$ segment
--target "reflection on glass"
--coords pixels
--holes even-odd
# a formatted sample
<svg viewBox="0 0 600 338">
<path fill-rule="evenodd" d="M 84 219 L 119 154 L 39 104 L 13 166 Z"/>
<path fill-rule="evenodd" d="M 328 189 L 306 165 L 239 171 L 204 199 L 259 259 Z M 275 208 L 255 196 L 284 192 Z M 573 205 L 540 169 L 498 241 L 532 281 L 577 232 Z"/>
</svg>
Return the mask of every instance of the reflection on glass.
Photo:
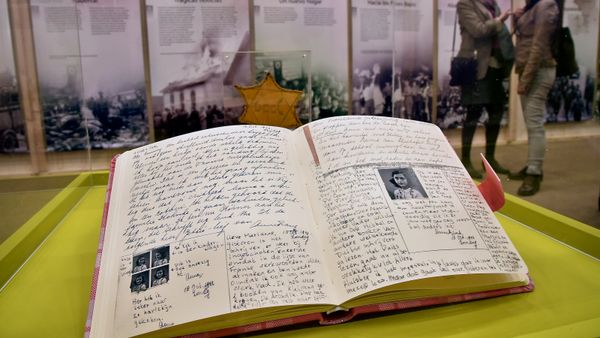
<svg viewBox="0 0 600 338">
<path fill-rule="evenodd" d="M 0 0 L 0 153 L 27 152 L 27 145 L 25 139 L 24 120 L 22 114 L 20 105 L 13 50 L 7 0 Z"/>
<path fill-rule="evenodd" d="M 105 0 L 74 4 L 70 1 L 62 0 L 50 2 L 35 0 L 30 3 L 32 19 L 47 147 L 48 151 L 62 151 L 84 149 L 98 149 L 139 146 L 147 142 L 148 132 L 146 117 L 145 86 L 140 23 L 140 13 L 138 4 L 134 2 L 117 3 Z"/>
</svg>

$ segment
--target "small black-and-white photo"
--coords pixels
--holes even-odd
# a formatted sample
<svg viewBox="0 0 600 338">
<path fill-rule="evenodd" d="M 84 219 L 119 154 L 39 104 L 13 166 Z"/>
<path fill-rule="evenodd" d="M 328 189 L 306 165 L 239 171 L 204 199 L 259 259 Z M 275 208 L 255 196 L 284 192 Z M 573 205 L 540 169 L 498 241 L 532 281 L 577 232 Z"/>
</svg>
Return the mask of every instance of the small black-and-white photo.
<svg viewBox="0 0 600 338">
<path fill-rule="evenodd" d="M 158 268 L 154 268 L 151 270 L 152 274 L 152 280 L 151 284 L 153 288 L 154 287 L 167 283 L 169 279 L 169 267 L 168 265 Z"/>
<path fill-rule="evenodd" d="M 132 276 L 131 285 L 130 287 L 132 292 L 141 292 L 147 290 L 149 286 L 149 271 L 145 271 L 140 273 L 134 274 Z"/>
<path fill-rule="evenodd" d="M 397 167 L 399 168 L 379 169 L 378 171 L 381 178 L 391 199 L 398 200 L 420 198 L 427 198 L 428 196 L 413 169 L 409 167 Z"/>
<path fill-rule="evenodd" d="M 150 267 L 150 252 L 144 252 L 146 253 L 139 254 L 133 257 L 133 264 L 132 271 L 133 273 L 137 273 L 146 270 Z"/>
<path fill-rule="evenodd" d="M 152 267 L 162 266 L 163 265 L 168 264 L 169 260 L 169 246 L 165 246 L 153 250 L 152 253 Z"/>
</svg>

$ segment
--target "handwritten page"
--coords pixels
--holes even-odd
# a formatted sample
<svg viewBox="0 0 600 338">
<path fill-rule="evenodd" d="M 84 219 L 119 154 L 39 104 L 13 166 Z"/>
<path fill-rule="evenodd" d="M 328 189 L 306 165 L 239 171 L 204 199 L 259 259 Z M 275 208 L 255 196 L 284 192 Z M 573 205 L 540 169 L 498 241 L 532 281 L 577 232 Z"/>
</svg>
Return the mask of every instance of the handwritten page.
<svg viewBox="0 0 600 338">
<path fill-rule="evenodd" d="M 372 116 L 362 116 L 357 119 L 355 115 L 331 119 L 323 119 L 310 124 L 310 128 L 314 142 L 320 144 L 317 153 L 321 165 L 321 169 L 327 172 L 351 166 L 369 164 L 396 163 L 400 162 L 417 164 L 456 166 L 456 156 L 439 128 L 428 128 L 428 123 L 401 119 L 384 118 Z"/>
<path fill-rule="evenodd" d="M 322 249 L 312 228 L 314 221 L 294 151 L 286 137 L 292 133 L 286 129 L 260 126 L 240 126 L 223 128 L 186 135 L 143 147 L 126 153 L 119 160 L 133 168 L 126 180 L 126 198 L 118 205 L 119 221 L 123 248 L 120 263 L 116 324 L 118 335 L 135 335 L 186 322 L 226 313 L 280 305 L 329 303 L 330 283 L 321 260 Z"/>
<path fill-rule="evenodd" d="M 453 274 L 515 272 L 526 272 L 525 266 L 441 132 L 436 126 L 407 120 L 370 117 L 341 117 L 309 124 L 310 132 L 296 131 L 295 136 L 300 151 L 305 153 L 303 164 L 310 174 L 310 193 L 319 231 L 324 239 L 327 255 L 326 261 L 333 274 L 333 282 L 346 292 L 346 300 L 375 289 L 405 281 Z M 306 134 L 313 135 L 314 153 L 309 149 Z"/>
</svg>

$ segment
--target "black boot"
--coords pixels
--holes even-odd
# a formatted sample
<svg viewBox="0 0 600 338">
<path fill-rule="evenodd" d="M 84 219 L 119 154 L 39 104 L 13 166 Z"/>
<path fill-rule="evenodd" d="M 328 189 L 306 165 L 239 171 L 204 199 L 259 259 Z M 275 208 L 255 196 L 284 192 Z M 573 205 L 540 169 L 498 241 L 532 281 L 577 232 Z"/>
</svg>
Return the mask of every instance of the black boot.
<svg viewBox="0 0 600 338">
<path fill-rule="evenodd" d="M 542 180 L 542 175 L 538 175 L 526 174 L 520 187 L 517 192 L 519 196 L 531 196 L 537 193 L 540 188 L 540 184 Z"/>
<path fill-rule="evenodd" d="M 481 113 L 481 106 L 467 106 L 467 117 L 464 123 L 461 135 L 462 147 L 461 157 L 461 161 L 471 177 L 474 179 L 480 179 L 483 177 L 481 173 L 473 167 L 470 157 L 472 142 L 476 129 L 478 119 Z"/>
<path fill-rule="evenodd" d="M 510 175 L 510 171 L 504 167 L 499 164 L 494 158 L 491 158 L 488 162 L 494 171 L 498 174 L 506 174 Z"/>
<path fill-rule="evenodd" d="M 482 173 L 473 167 L 472 163 L 469 161 L 465 161 L 467 160 L 463 161 L 463 164 L 465 168 L 469 174 L 473 179 L 482 179 L 483 177 Z"/>
<path fill-rule="evenodd" d="M 497 139 L 500 131 L 500 124 L 503 113 L 503 105 L 494 104 L 494 105 L 491 104 L 486 107 L 488 111 L 488 120 L 486 124 L 485 132 L 486 142 L 485 150 L 486 158 L 494 171 L 498 174 L 508 174 L 509 170 L 503 167 L 496 161 L 495 156 L 495 152 Z"/>
<path fill-rule="evenodd" d="M 508 178 L 512 180 L 524 180 L 528 174 L 527 173 L 527 166 L 526 166 L 519 171 L 520 172 L 512 173 L 508 173 Z M 543 173 L 535 176 L 540 176 L 540 181 L 544 180 L 543 179 Z"/>
<path fill-rule="evenodd" d="M 527 169 L 527 166 L 526 166 L 519 171 L 515 173 L 512 173 L 512 172 L 508 174 L 508 178 L 512 180 L 522 180 L 525 178 Z"/>
</svg>

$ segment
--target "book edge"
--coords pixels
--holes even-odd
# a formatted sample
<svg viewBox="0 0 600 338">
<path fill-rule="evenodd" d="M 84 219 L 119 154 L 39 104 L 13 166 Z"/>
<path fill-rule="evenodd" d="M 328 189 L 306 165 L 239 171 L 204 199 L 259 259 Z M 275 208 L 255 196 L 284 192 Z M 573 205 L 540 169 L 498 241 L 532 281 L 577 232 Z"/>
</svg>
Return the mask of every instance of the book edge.
<svg viewBox="0 0 600 338">
<path fill-rule="evenodd" d="M 85 338 L 89 338 L 91 333 L 91 327 L 96 296 L 96 292 L 98 284 L 100 271 L 100 267 L 102 256 L 105 238 L 109 207 L 115 173 L 116 161 L 120 155 L 118 154 L 112 158 L 109 170 L 109 176 L 101 224 L 100 229 L 100 234 L 92 281 L 88 306 L 88 313 L 85 326 L 84 335 Z"/>
<path fill-rule="evenodd" d="M 292 317 L 256 323 L 201 333 L 180 336 L 180 338 L 209 338 L 243 334 L 248 333 L 261 331 L 312 322 L 317 322 L 321 325 L 334 325 L 348 322 L 358 315 L 411 309 L 439 305 L 450 304 L 503 296 L 534 291 L 535 286 L 530 276 L 528 285 L 463 294 L 402 301 L 386 303 L 381 303 L 356 307 L 345 311 L 338 311 L 330 314 L 320 313 L 315 313 Z"/>
</svg>

